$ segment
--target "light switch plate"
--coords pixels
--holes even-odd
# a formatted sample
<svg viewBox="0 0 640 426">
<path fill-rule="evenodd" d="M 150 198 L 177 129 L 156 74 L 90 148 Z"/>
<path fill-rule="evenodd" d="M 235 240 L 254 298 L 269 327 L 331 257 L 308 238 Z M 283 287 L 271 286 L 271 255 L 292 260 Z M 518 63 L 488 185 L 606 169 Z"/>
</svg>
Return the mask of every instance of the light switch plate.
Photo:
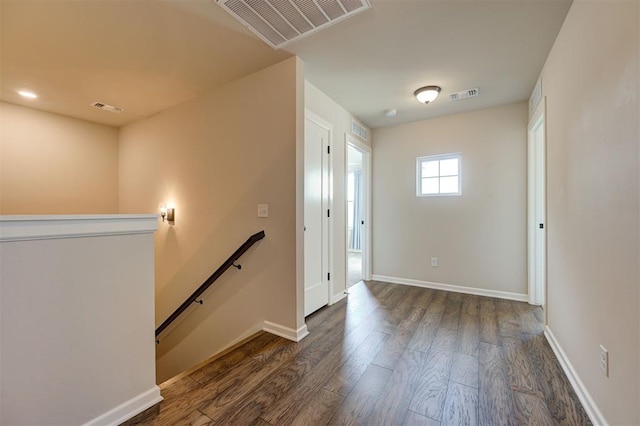
<svg viewBox="0 0 640 426">
<path fill-rule="evenodd" d="M 258 207 L 258 217 L 261 218 L 265 218 L 269 217 L 269 205 L 267 204 L 259 204 Z"/>
</svg>

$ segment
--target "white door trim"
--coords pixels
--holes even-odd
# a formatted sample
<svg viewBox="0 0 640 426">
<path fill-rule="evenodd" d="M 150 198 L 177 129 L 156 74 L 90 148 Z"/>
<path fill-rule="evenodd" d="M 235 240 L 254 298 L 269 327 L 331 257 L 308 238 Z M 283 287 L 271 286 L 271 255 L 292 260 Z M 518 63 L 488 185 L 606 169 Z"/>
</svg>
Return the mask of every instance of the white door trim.
<svg viewBox="0 0 640 426">
<path fill-rule="evenodd" d="M 528 208 L 528 252 L 528 291 L 530 304 L 546 306 L 547 261 L 546 244 L 547 225 L 546 220 L 546 169 L 537 170 L 538 163 L 537 158 L 541 157 L 546 165 L 546 96 L 544 97 L 531 117 L 528 128 Z M 538 217 L 536 210 L 537 202 L 538 204 L 536 186 L 542 186 L 542 200 L 543 206 L 542 217 Z M 538 248 L 536 242 L 537 237 L 540 232 L 539 226 L 541 222 L 544 227 L 542 231 L 544 234 L 541 242 L 543 254 L 540 259 L 536 257 Z M 542 124 L 545 128 L 543 135 L 544 139 L 541 147 L 536 146 L 535 132 Z M 538 276 L 543 277 L 543 288 L 538 288 Z"/>
<path fill-rule="evenodd" d="M 348 134 L 345 134 L 345 195 L 346 190 L 348 170 L 347 151 L 350 144 L 364 153 L 362 162 L 363 172 L 366 178 L 364 182 L 364 190 L 366 201 L 364 204 L 362 214 L 365 221 L 365 225 L 363 231 L 363 247 L 364 247 L 362 260 L 363 280 L 372 280 L 372 265 L 371 261 L 372 223 L 371 217 L 372 207 L 372 175 L 371 171 L 372 155 L 372 151 L 371 147 L 356 139 Z M 348 287 L 348 258 L 345 270 L 345 281 Z M 347 244 L 347 231 L 345 225 L 344 234 L 345 248 Z M 346 195 L 345 198 L 345 212 L 348 212 L 348 203 Z"/>
<path fill-rule="evenodd" d="M 326 152 L 333 149 L 333 143 L 334 133 L 332 124 L 305 107 L 305 118 L 323 128 L 327 130 L 329 134 L 329 138 L 323 149 Z M 327 218 L 327 229 L 322 232 L 326 235 L 327 249 L 323 251 L 327 257 L 322 262 L 326 269 L 324 272 L 330 274 L 333 268 L 333 249 L 332 240 L 333 214 Z M 328 184 L 327 205 L 323 207 L 333 213 L 333 160 L 332 155 L 328 155 Z M 333 280 L 329 278 L 328 286 L 327 304 L 331 304 L 332 295 L 334 294 Z"/>
</svg>

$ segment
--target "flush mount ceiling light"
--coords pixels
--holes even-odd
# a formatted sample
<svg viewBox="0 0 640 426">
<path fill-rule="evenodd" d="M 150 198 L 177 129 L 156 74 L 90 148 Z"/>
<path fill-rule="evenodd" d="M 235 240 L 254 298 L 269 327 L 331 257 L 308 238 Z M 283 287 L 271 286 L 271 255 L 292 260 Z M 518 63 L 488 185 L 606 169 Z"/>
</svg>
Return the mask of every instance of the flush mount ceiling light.
<svg viewBox="0 0 640 426">
<path fill-rule="evenodd" d="M 414 92 L 414 95 L 418 101 L 422 103 L 427 104 L 434 101 L 438 96 L 441 90 L 439 86 L 430 85 L 430 86 L 421 87 Z"/>
</svg>

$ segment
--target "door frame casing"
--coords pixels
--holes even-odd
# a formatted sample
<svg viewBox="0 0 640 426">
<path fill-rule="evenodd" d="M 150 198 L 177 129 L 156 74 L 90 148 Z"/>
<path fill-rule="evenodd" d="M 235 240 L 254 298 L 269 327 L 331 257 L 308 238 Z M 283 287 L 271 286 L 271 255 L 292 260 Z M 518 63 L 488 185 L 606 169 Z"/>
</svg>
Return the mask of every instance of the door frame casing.
<svg viewBox="0 0 640 426">
<path fill-rule="evenodd" d="M 322 230 L 323 240 L 323 253 L 324 259 L 322 259 L 323 273 L 323 280 L 328 281 L 327 305 L 331 304 L 333 289 L 333 280 L 327 279 L 327 274 L 331 273 L 333 265 L 332 229 L 333 221 L 333 215 L 326 217 L 323 212 L 323 217 L 325 218 L 326 228 Z M 327 171 L 326 182 L 323 177 L 323 196 L 322 207 L 323 211 L 329 210 L 333 213 L 333 159 L 331 155 L 326 156 Z M 309 120 L 328 131 L 328 139 L 323 146 L 323 155 L 326 155 L 327 150 L 332 150 L 334 134 L 333 125 L 307 108 L 305 108 L 304 120 Z M 304 288 L 306 292 L 306 282 Z M 304 173 L 306 178 L 306 169 Z M 306 306 L 304 302 L 302 306 Z"/>
<path fill-rule="evenodd" d="M 528 289 L 529 303 L 533 305 L 540 305 L 546 308 L 547 302 L 547 250 L 546 191 L 546 98 L 545 95 L 531 116 L 527 130 L 528 174 L 527 203 L 528 223 L 528 248 L 527 252 L 528 264 Z M 540 231 L 538 227 L 540 222 L 544 224 L 543 232 L 541 265 L 538 264 L 537 251 L 537 236 Z M 536 189 L 539 185 L 542 189 L 542 199 L 543 205 L 542 218 L 537 217 L 537 193 Z M 536 130 L 543 125 L 542 134 L 543 138 L 541 147 L 537 146 L 535 138 Z M 543 169 L 538 170 L 537 157 L 543 157 Z M 537 281 L 538 275 L 543 278 L 542 288 L 538 288 Z M 546 309 L 545 311 L 545 324 L 546 322 Z"/>
<path fill-rule="evenodd" d="M 365 177 L 363 180 L 363 192 L 365 195 L 365 201 L 363 204 L 362 216 L 364 217 L 365 224 L 362 237 L 363 254 L 362 259 L 362 271 L 364 280 L 371 280 L 372 274 L 372 265 L 371 261 L 372 223 L 371 219 L 372 203 L 371 191 L 372 187 L 371 159 L 372 153 L 371 147 L 359 141 L 348 134 L 345 134 L 345 179 L 344 183 L 346 195 L 347 191 L 348 161 L 348 149 L 350 145 L 359 150 L 363 153 L 362 169 Z M 345 219 L 345 225 L 344 234 L 346 261 L 345 276 L 345 285 L 348 290 L 348 274 L 349 270 L 348 265 L 348 234 L 347 229 L 348 225 Z M 348 210 L 348 201 L 345 194 L 345 214 Z"/>
</svg>

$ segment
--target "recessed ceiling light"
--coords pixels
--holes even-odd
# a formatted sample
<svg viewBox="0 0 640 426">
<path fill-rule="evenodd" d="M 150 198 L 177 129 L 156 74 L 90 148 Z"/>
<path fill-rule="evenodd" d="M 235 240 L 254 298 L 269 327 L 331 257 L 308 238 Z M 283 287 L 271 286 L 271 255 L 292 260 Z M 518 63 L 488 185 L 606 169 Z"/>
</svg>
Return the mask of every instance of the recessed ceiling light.
<svg viewBox="0 0 640 426">
<path fill-rule="evenodd" d="M 34 99 L 38 97 L 35 93 L 29 91 L 21 90 L 17 92 L 22 96 L 27 98 Z"/>
</svg>

